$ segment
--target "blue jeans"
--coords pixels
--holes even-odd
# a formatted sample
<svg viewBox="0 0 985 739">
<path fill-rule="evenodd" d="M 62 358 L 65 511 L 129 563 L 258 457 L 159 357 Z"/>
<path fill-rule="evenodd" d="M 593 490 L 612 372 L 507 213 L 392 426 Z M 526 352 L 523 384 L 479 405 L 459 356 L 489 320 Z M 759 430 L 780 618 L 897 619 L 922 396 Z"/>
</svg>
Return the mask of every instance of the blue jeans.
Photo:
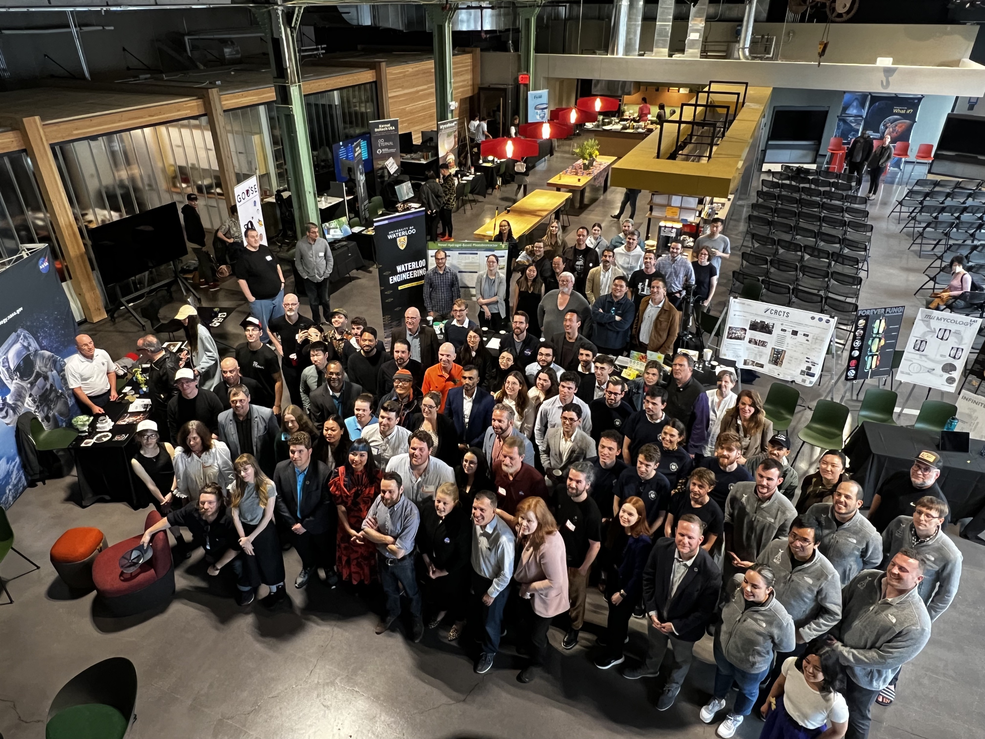
<svg viewBox="0 0 985 739">
<path fill-rule="evenodd" d="M 414 617 L 419 619 L 422 615 L 422 602 L 417 583 L 413 557 L 409 555 L 400 561 L 390 560 L 379 554 L 379 572 L 383 589 L 386 597 L 387 618 L 397 618 L 401 612 L 401 596 L 400 585 L 404 586 L 403 591 L 411 601 L 411 612 Z"/>
<path fill-rule="evenodd" d="M 481 629 L 479 639 L 482 654 L 493 656 L 497 655 L 502 634 L 502 619 L 509 593 L 509 588 L 505 589 L 496 596 L 491 605 L 487 606 L 482 601 L 483 596 L 491 585 L 492 581 L 479 575 L 472 571 L 472 600 L 473 612 L 470 617 L 470 624 L 478 630 Z"/>
<path fill-rule="evenodd" d="M 714 697 L 718 699 L 725 699 L 734 681 L 738 690 L 732 713 L 741 716 L 749 715 L 759 695 L 760 684 L 769 672 L 769 667 L 758 673 L 751 673 L 738 669 L 727 660 L 716 641 L 714 648 L 714 655 L 717 667 L 714 683 Z"/>
<path fill-rule="evenodd" d="M 262 327 L 261 340 L 266 343 L 269 339 L 267 329 L 269 322 L 272 318 L 284 315 L 283 303 L 284 293 L 283 288 L 274 298 L 266 299 L 255 299 L 250 305 L 250 314 L 261 321 Z"/>
</svg>

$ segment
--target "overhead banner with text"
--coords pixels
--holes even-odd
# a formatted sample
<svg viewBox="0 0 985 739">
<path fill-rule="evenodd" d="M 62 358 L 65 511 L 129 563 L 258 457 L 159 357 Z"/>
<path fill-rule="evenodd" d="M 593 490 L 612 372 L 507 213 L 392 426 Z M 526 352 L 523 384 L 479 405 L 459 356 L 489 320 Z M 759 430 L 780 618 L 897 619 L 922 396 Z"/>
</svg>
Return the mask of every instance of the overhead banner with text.
<svg viewBox="0 0 985 739">
<path fill-rule="evenodd" d="M 26 488 L 26 481 L 16 447 L 15 430 L 19 416 L 26 412 L 34 413 L 47 430 L 67 425 L 78 412 L 75 399 L 65 379 L 65 359 L 75 353 L 76 323 L 47 246 L 0 273 L 0 406 L 0 506 L 7 510 Z"/>
<path fill-rule="evenodd" d="M 947 392 L 955 392 L 978 331 L 982 319 L 923 308 L 919 311 L 906 344 L 901 364 L 896 373 L 896 380 Z"/>
<path fill-rule="evenodd" d="M 237 215 L 245 241 L 247 228 L 257 229 L 260 237 L 260 243 L 268 244 L 262 211 L 261 200 L 257 177 L 253 175 L 235 186 L 235 194 L 237 210 Z"/>
<path fill-rule="evenodd" d="M 399 140 L 399 119 L 388 119 L 382 120 L 370 121 L 370 141 L 374 171 L 378 188 L 391 175 L 399 168 L 401 159 Z"/>
<path fill-rule="evenodd" d="M 384 335 L 389 338 L 393 329 L 402 325 L 404 312 L 408 307 L 417 306 L 424 316 L 423 285 L 428 263 L 427 240 L 424 211 L 418 210 L 379 218 L 374 221 L 375 243 L 379 274 Z"/>
</svg>

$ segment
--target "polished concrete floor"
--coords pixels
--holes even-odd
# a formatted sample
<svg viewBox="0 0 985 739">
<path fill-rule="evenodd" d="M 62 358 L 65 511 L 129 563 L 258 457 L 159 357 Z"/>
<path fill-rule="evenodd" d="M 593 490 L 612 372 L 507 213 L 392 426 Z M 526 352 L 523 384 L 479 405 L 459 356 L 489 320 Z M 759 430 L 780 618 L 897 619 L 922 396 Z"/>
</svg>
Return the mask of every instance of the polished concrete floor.
<svg viewBox="0 0 985 739">
<path fill-rule="evenodd" d="M 555 649 L 548 674 L 525 687 L 514 680 L 519 664 L 512 645 L 507 644 L 489 675 L 477 676 L 458 646 L 446 642 L 443 632 L 428 632 L 420 645 L 409 643 L 400 630 L 375 637 L 376 598 L 312 583 L 302 592 L 290 586 L 300 564 L 293 551 L 285 554 L 291 605 L 270 613 L 258 605 L 245 610 L 212 589 L 197 555 L 178 567 L 176 596 L 162 611 L 122 620 L 106 616 L 92 594 L 72 598 L 46 560 L 51 543 L 68 527 L 86 525 L 102 528 L 111 543 L 139 533 L 146 513 L 115 502 L 82 509 L 74 502 L 74 476 L 26 491 L 9 512 L 20 550 L 43 566 L 8 585 L 16 603 L 0 607 L 0 732 L 9 739 L 40 736 L 50 701 L 62 684 L 90 664 L 111 656 L 124 656 L 135 662 L 140 683 L 133 737 L 236 739 L 250 737 L 597 737 L 652 736 L 713 737 L 714 727 L 701 724 L 696 713 L 708 698 L 713 676 L 710 638 L 699 643 L 695 666 L 675 707 L 663 714 L 653 708 L 659 686 L 650 681 L 627 682 L 614 670 L 598 671 L 591 662 L 594 635 L 605 622 L 605 607 L 598 593 L 591 593 L 588 620 L 579 648 L 562 654 L 558 628 L 549 635 Z M 964 739 L 980 736 L 985 714 L 979 699 L 985 671 L 980 631 L 985 548 L 955 539 L 966 558 L 963 588 L 952 607 L 939 619 L 928 647 L 903 673 L 896 704 L 891 709 L 874 708 L 873 739 Z M 862 306 L 906 305 L 910 321 L 923 300 L 912 297 L 927 259 L 918 259 L 884 217 L 894 201 L 892 188 L 885 190 L 872 208 L 876 230 L 871 273 L 863 289 Z M 332 302 L 377 322 L 380 316 L 375 272 L 358 273 L 336 292 Z M 87 329 L 114 357 L 131 350 L 142 333 L 133 321 L 122 317 Z M 617 229 L 610 217 L 623 193 L 614 189 L 601 198 L 593 191 L 585 211 L 572 216 L 572 225 L 602 221 L 610 234 Z M 456 231 L 465 235 L 511 201 L 498 194 L 456 214 Z M 235 284 L 205 298 L 211 305 L 240 307 L 217 337 L 229 344 L 239 343 L 238 319 L 246 312 Z M 571 160 L 568 143 L 531 176 L 531 186 L 541 184 Z M 642 621 L 633 620 L 629 655 L 638 655 L 645 641 Z M 23 562 L 11 553 L 1 566 L 4 578 L 21 574 Z M 820 388 L 805 392 L 807 402 L 828 392 L 827 381 L 842 369 L 828 367 Z M 736 736 L 758 737 L 762 722 L 749 718 Z M 723 306 L 729 280 L 723 277 L 716 308 Z M 734 218 L 728 235 L 741 239 L 740 218 Z M 925 394 L 918 388 L 909 406 L 916 409 Z M 797 467 L 813 465 L 806 449 Z M 836 399 L 846 392 L 840 381 L 833 389 Z M 754 384 L 765 394 L 768 377 Z M 901 424 L 914 418 L 901 408 Z M 803 410 L 792 429 L 807 421 Z"/>
</svg>

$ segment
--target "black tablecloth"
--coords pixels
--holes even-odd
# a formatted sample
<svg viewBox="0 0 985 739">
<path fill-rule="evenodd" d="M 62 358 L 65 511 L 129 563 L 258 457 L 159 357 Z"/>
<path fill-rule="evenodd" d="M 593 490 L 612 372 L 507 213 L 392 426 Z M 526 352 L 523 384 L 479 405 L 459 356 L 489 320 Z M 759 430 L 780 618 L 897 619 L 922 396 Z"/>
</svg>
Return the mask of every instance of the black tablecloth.
<svg viewBox="0 0 985 739">
<path fill-rule="evenodd" d="M 356 240 L 349 238 L 337 241 L 332 242 L 331 246 L 334 262 L 333 270 L 330 276 L 330 283 L 347 277 L 354 270 L 365 268 L 364 260 Z"/>
<path fill-rule="evenodd" d="M 137 501 L 131 471 L 130 460 L 136 451 L 136 420 L 131 416 L 126 419 L 135 421 L 126 425 L 115 424 L 110 431 L 112 439 L 82 447 L 82 442 L 97 436 L 94 423 L 89 435 L 80 435 L 71 446 L 75 459 L 83 506 L 87 506 L 101 498 L 128 503 L 135 509 L 143 508 L 149 501 Z M 116 422 L 126 415 L 129 404 L 125 399 L 104 405 L 105 414 Z M 125 438 L 116 439 L 117 435 Z"/>
<path fill-rule="evenodd" d="M 909 470 L 917 454 L 923 449 L 938 450 L 939 434 L 902 427 L 865 421 L 851 436 L 844 450 L 850 461 L 850 471 L 853 478 L 863 486 L 867 506 L 884 480 L 895 472 Z M 972 439 L 970 455 L 954 452 L 940 452 L 944 463 L 938 483 L 950 506 L 952 521 L 974 515 L 985 506 L 985 459 L 978 454 L 985 442 Z"/>
</svg>

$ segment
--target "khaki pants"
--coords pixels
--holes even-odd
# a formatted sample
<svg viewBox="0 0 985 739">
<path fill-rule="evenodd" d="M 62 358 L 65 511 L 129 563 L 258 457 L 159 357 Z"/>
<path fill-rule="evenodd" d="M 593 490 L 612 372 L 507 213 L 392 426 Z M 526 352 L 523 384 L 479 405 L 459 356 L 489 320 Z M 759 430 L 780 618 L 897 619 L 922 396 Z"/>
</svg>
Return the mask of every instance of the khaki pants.
<svg viewBox="0 0 985 739">
<path fill-rule="evenodd" d="M 572 568 L 568 568 L 569 591 L 568 595 L 570 604 L 569 613 L 571 624 L 571 628 L 575 630 L 580 630 L 584 623 L 585 612 L 586 608 L 587 586 L 587 576 L 581 574 L 578 568 Z"/>
</svg>

